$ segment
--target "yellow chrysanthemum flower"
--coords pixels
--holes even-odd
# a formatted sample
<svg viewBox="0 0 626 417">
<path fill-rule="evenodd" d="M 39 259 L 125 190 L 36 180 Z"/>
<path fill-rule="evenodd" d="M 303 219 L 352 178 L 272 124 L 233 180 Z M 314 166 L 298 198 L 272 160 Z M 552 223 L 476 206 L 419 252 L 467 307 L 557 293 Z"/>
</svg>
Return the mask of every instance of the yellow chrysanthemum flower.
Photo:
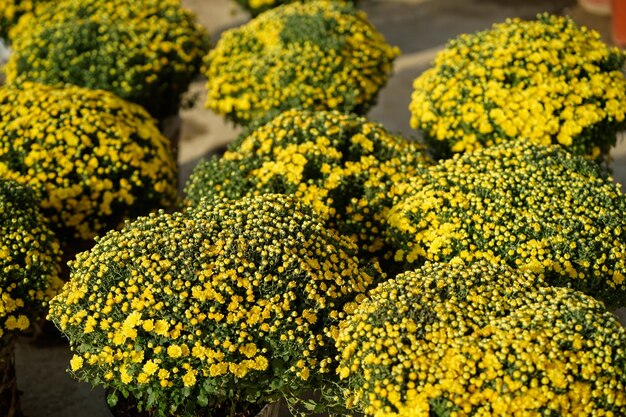
<svg viewBox="0 0 626 417">
<path fill-rule="evenodd" d="M 540 145 L 559 144 L 576 154 L 606 163 L 609 150 L 616 142 L 616 133 L 626 126 L 626 78 L 622 72 L 626 54 L 617 48 L 605 45 L 597 32 L 577 26 L 570 18 L 543 14 L 533 21 L 508 20 L 504 23 L 494 25 L 492 29 L 468 35 L 462 35 L 451 41 L 437 56 L 433 66 L 415 80 L 411 104 L 411 126 L 423 132 L 425 140 L 438 157 L 446 157 L 454 153 L 467 152 L 507 141 L 522 141 Z"/>
</svg>

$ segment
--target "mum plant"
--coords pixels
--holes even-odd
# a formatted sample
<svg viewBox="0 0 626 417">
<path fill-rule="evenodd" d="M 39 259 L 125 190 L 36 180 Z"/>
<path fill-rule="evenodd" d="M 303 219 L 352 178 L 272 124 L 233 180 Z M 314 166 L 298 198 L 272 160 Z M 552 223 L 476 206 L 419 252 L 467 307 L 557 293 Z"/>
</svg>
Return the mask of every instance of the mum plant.
<svg viewBox="0 0 626 417">
<path fill-rule="evenodd" d="M 317 0 L 303 3 L 297 2 L 272 9 L 240 27 L 225 32 L 206 58 L 204 74 L 208 78 L 206 107 L 238 124 L 246 125 L 252 122 L 265 122 L 285 110 L 295 108 L 314 110 L 336 110 L 346 113 L 364 114 L 374 104 L 379 89 L 384 86 L 392 69 L 393 60 L 399 55 L 399 50 L 387 44 L 384 38 L 368 21 L 366 15 L 348 3 L 325 0 Z"/>
<path fill-rule="evenodd" d="M 394 184 L 406 178 L 419 174 L 430 161 L 425 155 L 421 146 L 392 134 L 379 124 L 355 115 L 348 115 L 333 111 L 288 110 L 259 128 L 239 137 L 221 158 L 214 157 L 197 165 L 185 186 L 187 204 L 195 205 L 203 198 L 236 198 L 268 193 L 280 193 L 294 195 L 309 204 L 331 226 L 358 242 L 363 254 L 373 255 L 383 249 L 382 228 L 385 215 L 392 202 Z"/>
<path fill-rule="evenodd" d="M 108 92 L 77 87 L 55 88 L 26 82 L 21 88 L 5 87 L 0 89 L 0 176 L 31 186 L 41 199 L 42 212 L 51 219 L 51 226 L 63 240 L 76 238 L 86 240 L 117 226 L 126 218 L 144 214 L 155 208 L 172 206 L 176 199 L 177 168 L 169 141 L 161 135 L 154 121 L 143 108 L 120 99 Z"/>
<path fill-rule="evenodd" d="M 293 3 L 298 1 L 303 3 L 311 0 L 236 0 L 238 4 L 242 6 L 246 10 L 254 17 L 263 12 L 272 8 L 285 4 Z M 345 0 L 356 4 L 359 0 Z M 337 0 L 342 1 L 344 0 Z"/>
<path fill-rule="evenodd" d="M 458 156 L 432 167 L 421 177 L 414 178 L 406 193 L 391 210 L 388 217 L 389 243 L 396 248 L 396 259 L 409 265 L 419 265 L 426 261 L 448 261 L 456 257 L 469 261 L 478 258 L 545 275 L 546 280 L 553 285 L 570 286 L 602 300 L 611 306 L 624 306 L 626 298 L 626 197 L 610 177 L 602 176 L 597 164 L 569 153 L 557 145 L 539 146 L 518 142 L 509 142 L 501 145 Z"/>
<path fill-rule="evenodd" d="M 109 91 L 124 99 L 142 105 L 155 117 L 162 118 L 177 112 L 183 94 L 192 80 L 198 74 L 202 59 L 208 48 L 208 37 L 205 30 L 195 21 L 195 15 L 182 7 L 179 0 L 115 0 L 111 1 L 89 0 L 63 0 L 51 2 L 21 20 L 12 32 L 12 54 L 6 69 L 8 83 L 19 83 L 30 81 L 57 86 L 71 84 L 91 89 L 101 89 Z"/>
<path fill-rule="evenodd" d="M 15 379 L 14 356 L 15 335 L 30 328 L 31 322 L 40 319 L 44 314 L 48 300 L 58 291 L 62 283 L 59 278 L 60 264 L 60 251 L 57 239 L 48 227 L 45 219 L 39 209 L 39 204 L 33 191 L 27 187 L 6 179 L 0 178 L 0 409 L 3 415 L 10 416 L 19 415 L 19 398 Z"/>
<path fill-rule="evenodd" d="M 432 67 L 415 80 L 410 110 L 412 114 L 411 127 L 421 130 L 427 143 L 438 157 L 447 157 L 453 153 L 464 152 L 509 141 L 525 141 L 536 144 L 559 144 L 576 154 L 600 161 L 606 162 L 609 150 L 616 142 L 616 133 L 626 127 L 626 78 L 623 72 L 625 54 L 617 48 L 605 45 L 597 32 L 578 26 L 569 18 L 542 14 L 533 21 L 510 19 L 485 31 L 461 36 L 449 42 L 446 48 L 438 54 Z"/>
<path fill-rule="evenodd" d="M 208 416 L 217 409 L 225 410 L 226 415 L 285 397 L 290 398 L 319 385 L 320 378 L 334 370 L 331 331 L 343 313 L 381 275 L 376 266 L 360 269 L 354 243 L 324 226 L 307 206 L 290 196 L 265 195 L 236 201 L 212 201 L 181 212 L 153 214 L 130 223 L 121 231 L 110 231 L 88 252 L 80 253 L 71 264 L 71 278 L 62 291 L 51 303 L 49 317 L 69 338 L 74 355 L 71 361 L 71 371 L 78 379 L 109 388 L 109 403 L 115 403 L 120 395 L 134 399 L 140 410 L 148 410 L 152 416 Z"/>
<path fill-rule="evenodd" d="M 336 341 L 340 354 L 339 372 L 344 380 L 348 401 L 367 416 L 385 417 L 407 416 L 424 417 L 439 416 L 617 416 L 626 414 L 626 331 L 601 302 L 573 289 L 548 286 L 534 274 L 482 261 L 467 264 L 460 262 L 427 264 L 417 270 L 404 273 L 378 286 L 341 325 Z"/>
<path fill-rule="evenodd" d="M 38 5 L 44 3 L 49 0 L 3 0 L 0 4 L 0 38 L 7 40 L 9 31 L 17 22 L 23 14 L 31 13 Z"/>
</svg>

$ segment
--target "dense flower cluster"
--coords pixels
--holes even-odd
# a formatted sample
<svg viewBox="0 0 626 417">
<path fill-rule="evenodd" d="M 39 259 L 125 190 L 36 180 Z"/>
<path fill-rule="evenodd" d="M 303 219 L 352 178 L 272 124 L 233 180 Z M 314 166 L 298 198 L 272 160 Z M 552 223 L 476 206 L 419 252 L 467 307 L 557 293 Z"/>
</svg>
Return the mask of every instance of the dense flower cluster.
<svg viewBox="0 0 626 417">
<path fill-rule="evenodd" d="M 126 102 L 105 91 L 70 87 L 59 89 L 37 84 L 25 83 L 22 88 L 6 87 L 0 90 L 0 177 L 10 178 L 18 182 L 29 185 L 38 192 L 44 213 L 52 222 L 52 227 L 59 231 L 59 238 L 72 237 L 87 239 L 116 226 L 126 217 L 133 217 L 158 207 L 169 207 L 175 202 L 177 169 L 170 143 L 159 131 L 154 120 L 140 106 Z"/>
<path fill-rule="evenodd" d="M 341 324 L 336 343 L 341 355 L 338 371 L 346 384 L 348 402 L 370 416 L 383 417 L 553 416 L 626 416 L 626 331 L 600 302 L 573 289 L 547 286 L 534 275 L 483 261 L 469 264 L 461 262 L 426 264 L 420 269 L 402 274 L 370 291 L 369 297 Z"/>
<path fill-rule="evenodd" d="M 329 334 L 346 307 L 371 284 L 382 278 L 377 267 L 361 269 L 355 256 L 356 246 L 349 240 L 328 229 L 311 213 L 310 208 L 292 197 L 280 195 L 267 195 L 238 201 L 215 201 L 181 212 L 143 217 L 128 225 L 121 231 L 113 231 L 99 239 L 92 251 L 80 253 L 72 264 L 71 279 L 60 294 L 52 300 L 49 317 L 68 337 L 75 353 L 70 366 L 77 377 L 135 397 L 141 407 L 151 409 L 154 416 L 195 416 L 221 405 L 235 403 L 261 403 L 297 393 L 314 385 L 320 375 L 332 370 L 332 341 Z"/>
<path fill-rule="evenodd" d="M 185 188 L 188 203 L 195 204 L 203 198 L 237 198 L 265 193 L 281 193 L 295 195 L 313 207 L 315 211 L 333 227 L 357 242 L 367 254 L 382 250 L 382 222 L 392 202 L 390 194 L 395 183 L 421 172 L 429 161 L 420 146 L 390 133 L 379 124 L 354 115 L 346 115 L 333 111 L 321 111 L 289 110 L 247 135 L 242 135 L 221 158 L 214 158 L 200 163 L 194 170 Z"/>
<path fill-rule="evenodd" d="M 480 258 L 543 274 L 552 285 L 567 285 L 603 300 L 609 305 L 620 306 L 626 304 L 626 197 L 611 179 L 600 176 L 598 165 L 567 152 L 557 145 L 535 147 L 529 144 L 510 142 L 444 161 L 428 170 L 427 174 L 412 180 L 411 190 L 392 208 L 388 219 L 392 245 L 397 248 L 396 257 L 410 264 L 420 263 L 425 260 L 446 261 L 459 257 L 465 260 Z"/>
<path fill-rule="evenodd" d="M 626 99 L 626 78 L 622 72 L 625 54 L 618 49 L 607 47 L 596 32 L 577 26 L 570 18 L 543 14 L 534 21 L 509 20 L 489 30 L 456 38 L 435 59 L 434 66 L 416 79 L 410 108 L 412 115 L 411 126 L 423 131 L 425 139 L 437 152 L 439 156 L 449 156 L 451 152 L 465 152 L 511 140 L 523 140 L 538 144 L 561 144 L 574 153 L 601 160 L 607 156 L 610 148 L 616 141 L 616 132 L 625 127 Z"/>
<path fill-rule="evenodd" d="M 38 4 L 41 4 L 49 0 L 3 0 L 0 4 L 0 38 L 7 39 L 9 31 L 17 22 L 22 15 L 33 11 Z"/>
<path fill-rule="evenodd" d="M 379 89 L 385 84 L 392 69 L 392 63 L 400 50 L 388 45 L 383 37 L 369 22 L 364 14 L 348 3 L 326 0 L 316 0 L 304 3 L 296 2 L 267 11 L 243 26 L 223 33 L 215 48 L 206 56 L 204 73 L 207 77 L 207 107 L 239 124 L 247 124 L 257 121 L 267 121 L 282 111 L 294 108 L 317 110 L 333 110 L 363 114 L 374 104 Z"/>
<path fill-rule="evenodd" d="M 303 3 L 311 0 L 236 0 L 244 9 L 250 12 L 252 16 L 256 16 L 262 12 L 281 5 L 286 4 L 293 3 L 298 1 Z M 357 4 L 358 0 L 344 0 L 346 1 L 350 1 Z M 343 1 L 341 0 L 335 0 L 338 1 Z"/>
<path fill-rule="evenodd" d="M 30 81 L 53 85 L 71 84 L 93 89 L 101 89 L 113 92 L 120 97 L 143 106 L 155 117 L 163 117 L 175 112 L 179 105 L 180 98 L 199 69 L 208 48 L 208 37 L 205 30 L 195 22 L 194 15 L 180 6 L 180 0 L 62 0 L 51 2 L 21 20 L 11 32 L 12 54 L 6 69 L 8 83 Z"/>
<path fill-rule="evenodd" d="M 0 338 L 7 332 L 28 329 L 31 320 L 40 318 L 49 299 L 56 294 L 62 283 L 59 278 L 60 262 L 60 252 L 59 245 L 54 235 L 49 229 L 44 218 L 39 209 L 39 205 L 32 190 L 12 181 L 0 179 Z"/>
</svg>

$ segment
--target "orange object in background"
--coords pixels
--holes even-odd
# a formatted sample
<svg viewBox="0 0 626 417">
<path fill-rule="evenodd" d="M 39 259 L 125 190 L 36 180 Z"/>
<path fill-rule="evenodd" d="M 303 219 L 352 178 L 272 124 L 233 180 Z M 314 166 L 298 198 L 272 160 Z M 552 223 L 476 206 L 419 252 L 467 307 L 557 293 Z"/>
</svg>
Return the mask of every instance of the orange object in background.
<svg viewBox="0 0 626 417">
<path fill-rule="evenodd" d="M 626 0 L 613 0 L 612 5 L 612 34 L 613 40 L 615 44 L 621 47 L 626 47 Z"/>
</svg>

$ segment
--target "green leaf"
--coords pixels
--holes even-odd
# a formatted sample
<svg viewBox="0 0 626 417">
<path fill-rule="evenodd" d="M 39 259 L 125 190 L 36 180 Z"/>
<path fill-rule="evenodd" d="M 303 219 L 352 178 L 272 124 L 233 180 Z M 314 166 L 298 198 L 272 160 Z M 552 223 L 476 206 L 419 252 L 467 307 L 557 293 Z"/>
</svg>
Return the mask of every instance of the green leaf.
<svg viewBox="0 0 626 417">
<path fill-rule="evenodd" d="M 118 397 L 115 390 L 107 396 L 107 402 L 110 408 L 111 407 L 115 407 L 118 401 Z"/>
<path fill-rule="evenodd" d="M 302 401 L 302 403 L 307 410 L 311 411 L 315 411 L 317 407 L 317 404 L 312 400 L 305 400 L 307 401 Z"/>
<path fill-rule="evenodd" d="M 157 401 L 157 396 L 155 392 L 151 390 L 149 390 L 148 393 L 148 397 L 146 403 L 146 408 L 151 408 Z"/>
<path fill-rule="evenodd" d="M 201 392 L 197 397 L 198 406 L 199 405 L 202 407 L 206 407 L 208 404 L 208 398 L 206 394 L 207 393 Z"/>
</svg>

